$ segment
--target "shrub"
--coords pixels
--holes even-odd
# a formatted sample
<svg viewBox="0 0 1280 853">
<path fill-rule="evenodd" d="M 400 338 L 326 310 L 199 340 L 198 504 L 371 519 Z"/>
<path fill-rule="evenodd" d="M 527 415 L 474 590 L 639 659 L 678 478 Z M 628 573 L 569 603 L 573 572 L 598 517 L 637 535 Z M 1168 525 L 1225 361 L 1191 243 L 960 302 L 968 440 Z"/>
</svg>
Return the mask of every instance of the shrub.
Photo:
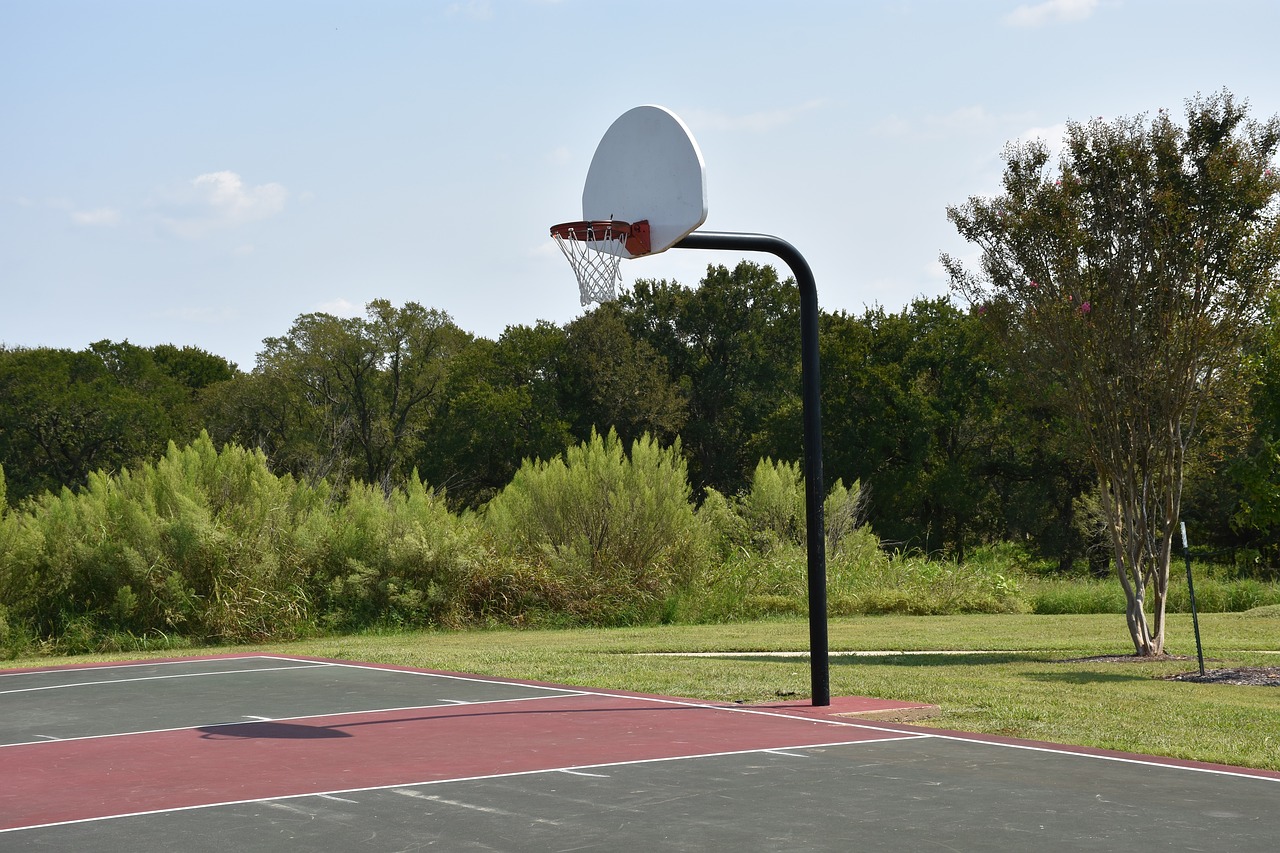
<svg viewBox="0 0 1280 853">
<path fill-rule="evenodd" d="M 229 446 L 219 453 L 206 435 L 182 450 L 172 444 L 161 459 L 115 475 L 94 472 L 83 489 L 39 496 L 0 521 L 0 588 L 11 614 L 39 636 L 57 638 L 65 648 L 85 650 L 106 637 L 178 632 L 198 637 L 233 641 L 279 635 L 298 628 L 306 619 L 302 566 L 289 542 L 304 531 L 326 494 L 270 473 L 262 453 Z"/>
<path fill-rule="evenodd" d="M 480 560 L 474 519 L 470 514 L 455 515 L 449 511 L 443 494 L 429 489 L 415 473 L 407 484 L 388 495 L 378 486 L 352 482 L 342 503 L 333 507 L 317 540 L 309 544 L 312 595 L 325 626 L 348 629 L 376 624 L 424 624 L 457 625 L 463 617 L 462 589 L 467 572 Z"/>
<path fill-rule="evenodd" d="M 647 434 L 632 444 L 628 455 L 614 431 L 603 437 L 594 432 L 589 440 L 548 461 L 525 461 L 513 480 L 484 509 L 483 519 L 496 551 L 504 558 L 521 560 L 550 571 L 557 583 L 547 586 L 569 591 L 564 606 L 568 617 L 591 623 L 622 623 L 652 620 L 664 601 L 677 589 L 690 586 L 706 561 L 706 530 L 693 513 L 685 464 L 678 447 L 662 448 Z"/>
</svg>

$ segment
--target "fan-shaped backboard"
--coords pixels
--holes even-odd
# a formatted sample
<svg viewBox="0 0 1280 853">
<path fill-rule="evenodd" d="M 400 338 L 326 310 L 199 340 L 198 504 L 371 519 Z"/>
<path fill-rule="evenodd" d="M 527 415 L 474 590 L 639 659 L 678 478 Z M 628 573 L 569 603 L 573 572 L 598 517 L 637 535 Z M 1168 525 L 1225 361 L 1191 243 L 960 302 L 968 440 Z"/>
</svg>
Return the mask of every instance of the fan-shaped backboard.
<svg viewBox="0 0 1280 853">
<path fill-rule="evenodd" d="M 707 215 L 705 167 L 699 147 L 683 120 L 662 106 L 647 105 L 634 108 L 620 116 L 605 133 L 596 150 L 587 175 L 582 198 L 583 220 L 618 220 L 630 223 L 647 220 L 650 226 L 651 254 L 665 251 L 704 222 Z M 626 258 L 632 257 L 619 242 L 618 251 Z"/>
</svg>

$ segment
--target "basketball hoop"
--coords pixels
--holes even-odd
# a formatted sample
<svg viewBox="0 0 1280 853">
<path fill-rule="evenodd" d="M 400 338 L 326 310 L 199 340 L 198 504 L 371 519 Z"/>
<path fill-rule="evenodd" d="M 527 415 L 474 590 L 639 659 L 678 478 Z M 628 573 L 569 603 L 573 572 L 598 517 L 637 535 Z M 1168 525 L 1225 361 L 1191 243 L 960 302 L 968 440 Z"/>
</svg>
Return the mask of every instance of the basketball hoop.
<svg viewBox="0 0 1280 853">
<path fill-rule="evenodd" d="M 569 262 L 578 280 L 581 304 L 585 306 L 593 302 L 602 302 L 616 300 L 616 288 L 620 278 L 618 270 L 622 257 L 634 257 L 650 253 L 648 221 L 640 221 L 633 224 L 614 220 L 568 222 L 553 226 L 549 232 Z"/>
</svg>

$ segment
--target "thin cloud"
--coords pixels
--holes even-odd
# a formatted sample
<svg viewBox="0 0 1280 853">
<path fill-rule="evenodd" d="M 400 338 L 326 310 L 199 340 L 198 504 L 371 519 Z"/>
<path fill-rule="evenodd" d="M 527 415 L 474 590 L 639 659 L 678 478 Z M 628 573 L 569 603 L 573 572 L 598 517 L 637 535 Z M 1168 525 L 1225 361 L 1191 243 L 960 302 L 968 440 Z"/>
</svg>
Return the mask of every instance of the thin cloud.
<svg viewBox="0 0 1280 853">
<path fill-rule="evenodd" d="M 319 304 L 314 307 L 313 312 L 327 314 L 342 318 L 356 318 L 364 315 L 365 311 L 364 306 L 340 297 Z"/>
<path fill-rule="evenodd" d="M 201 237 L 212 231 L 237 227 L 277 215 L 283 211 L 289 192 L 279 183 L 269 183 L 256 186 L 246 186 L 240 175 L 231 171 L 225 170 L 200 175 L 190 181 L 186 187 L 166 193 L 157 205 L 160 211 L 160 222 L 166 229 L 179 236 L 191 238 Z"/>
<path fill-rule="evenodd" d="M 993 113 L 981 104 L 954 109 L 952 112 L 919 116 L 910 120 L 895 114 L 880 120 L 872 128 L 872 132 L 880 136 L 892 138 L 947 138 L 959 135 L 969 135 L 986 133 L 994 129 L 1026 121 L 1026 115 Z"/>
<path fill-rule="evenodd" d="M 1026 4 L 1019 6 L 1004 18 L 1004 24 L 1021 28 L 1036 28 L 1053 24 L 1081 21 L 1090 17 L 1098 6 L 1098 0 L 1046 0 L 1037 4 Z"/>
<path fill-rule="evenodd" d="M 1036 127 L 1030 128 L 1020 134 L 1015 141 L 1019 143 L 1025 143 L 1037 140 L 1041 141 L 1048 149 L 1051 163 L 1056 161 L 1064 150 L 1067 130 L 1067 123 L 1059 123 L 1045 127 Z"/>
<path fill-rule="evenodd" d="M 19 197 L 14 201 L 22 208 L 42 208 L 64 212 L 73 224 L 89 227 L 106 227 L 118 225 L 123 221 L 123 215 L 120 210 L 108 207 L 92 209 L 80 209 L 73 201 L 63 198 L 49 198 L 42 201 L 38 201 L 25 197 Z"/>
<path fill-rule="evenodd" d="M 769 111 L 764 111 L 739 115 L 730 115 L 722 113 L 695 111 L 688 112 L 690 126 L 696 130 L 746 131 L 758 133 L 770 131 L 797 121 L 801 116 L 824 106 L 826 101 L 822 99 L 814 99 L 792 107 Z"/>
<path fill-rule="evenodd" d="M 71 219 L 77 225 L 105 227 L 118 225 L 122 218 L 120 211 L 110 208 L 99 208 L 99 209 L 71 212 Z"/>
</svg>

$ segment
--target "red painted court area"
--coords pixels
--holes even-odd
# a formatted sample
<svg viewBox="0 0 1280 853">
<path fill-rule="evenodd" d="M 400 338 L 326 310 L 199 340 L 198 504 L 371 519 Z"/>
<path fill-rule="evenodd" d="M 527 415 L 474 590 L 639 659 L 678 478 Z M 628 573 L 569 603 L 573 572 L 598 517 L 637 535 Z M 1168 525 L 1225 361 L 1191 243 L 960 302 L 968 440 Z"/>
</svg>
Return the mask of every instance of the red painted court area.
<svg viewBox="0 0 1280 853">
<path fill-rule="evenodd" d="M 5 797 L 1 828 L 75 820 L 151 810 L 316 793 L 649 760 L 877 739 L 895 735 L 781 718 L 599 695 L 576 696 L 347 715 L 294 722 L 265 722 L 8 747 L 4 755 L 5 775 L 24 781 Z"/>
<path fill-rule="evenodd" d="M 351 713 L 193 725 L 159 731 L 125 731 L 115 734 L 12 744 L 0 748 L 7 781 L 0 786 L 0 830 L 146 812 L 309 794 L 759 750 L 876 740 L 905 735 L 816 720 L 648 697 L 542 689 L 538 686 L 436 674 L 448 680 L 451 695 L 466 695 L 468 690 L 509 688 L 510 696 Z M 193 687 L 198 679 L 248 694 L 269 688 L 275 667 L 260 670 L 131 676 L 121 681 L 85 679 L 86 670 L 53 670 L 46 675 L 79 677 L 75 691 L 59 691 L 48 685 L 21 688 L 47 702 L 51 715 L 69 697 L 87 716 L 104 707 L 93 702 L 94 693 L 133 688 L 142 706 L 154 688 Z M 309 708 L 324 706 L 334 688 L 318 681 L 320 676 L 382 674 L 387 679 L 413 675 L 426 690 L 434 674 L 294 660 L 284 674 L 316 678 L 315 695 L 302 697 Z M 198 722 L 201 709 L 193 704 L 189 718 Z"/>
</svg>

